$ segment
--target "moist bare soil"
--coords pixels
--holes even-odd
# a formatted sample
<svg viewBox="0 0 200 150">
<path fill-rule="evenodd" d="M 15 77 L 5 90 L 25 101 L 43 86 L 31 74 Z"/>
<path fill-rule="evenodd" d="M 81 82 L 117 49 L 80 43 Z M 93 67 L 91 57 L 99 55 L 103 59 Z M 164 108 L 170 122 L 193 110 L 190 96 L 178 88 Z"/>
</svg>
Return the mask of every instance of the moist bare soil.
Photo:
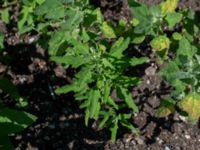
<svg viewBox="0 0 200 150">
<path fill-rule="evenodd" d="M 13 21 L 11 25 L 7 26 L 0 20 L 0 31 L 6 34 L 5 46 L 6 45 L 5 51 L 0 55 L 0 74 L 3 74 L 10 78 L 13 83 L 17 86 L 22 96 L 28 99 L 29 106 L 28 111 L 38 117 L 37 121 L 33 123 L 30 127 L 15 136 L 10 138 L 16 150 L 45 150 L 49 149 L 62 150 L 104 150 L 193 150 L 200 150 L 200 122 L 194 125 L 187 122 L 185 118 L 179 115 L 177 112 L 166 118 L 156 118 L 156 110 L 159 106 L 160 100 L 168 96 L 172 89 L 160 76 L 158 72 L 161 67 L 156 63 L 155 59 L 148 46 L 144 45 L 140 46 L 132 46 L 131 48 L 135 50 L 133 55 L 143 56 L 147 55 L 152 59 L 149 63 L 133 69 L 130 73 L 134 70 L 134 74 L 143 78 L 142 84 L 132 89 L 133 96 L 140 109 L 139 113 L 132 117 L 132 123 L 139 128 L 141 132 L 141 136 L 136 136 L 124 128 L 120 128 L 117 140 L 115 144 L 110 141 L 110 131 L 105 129 L 103 130 L 98 130 L 95 122 L 90 122 L 89 128 L 84 126 L 84 115 L 83 111 L 79 109 L 78 105 L 74 99 L 73 94 L 63 95 L 55 95 L 52 89 L 65 84 L 70 83 L 76 70 L 66 69 L 49 61 L 47 51 L 34 43 L 39 37 L 39 35 L 30 33 L 20 36 L 17 33 L 16 24 L 20 6 L 14 4 L 11 8 Z M 90 2 L 97 7 L 101 7 L 104 17 L 114 23 L 118 20 L 124 17 L 131 20 L 131 16 L 127 1 L 115 0 L 94 0 Z M 189 7 L 199 12 L 200 2 L 197 0 L 181 0 L 178 8 Z M 8 95 L 1 93 L 2 100 L 8 107 L 15 108 L 15 102 Z M 158 2 L 161 0 L 139 0 L 150 5 Z M 2 57 L 7 58 L 2 60 Z"/>
</svg>

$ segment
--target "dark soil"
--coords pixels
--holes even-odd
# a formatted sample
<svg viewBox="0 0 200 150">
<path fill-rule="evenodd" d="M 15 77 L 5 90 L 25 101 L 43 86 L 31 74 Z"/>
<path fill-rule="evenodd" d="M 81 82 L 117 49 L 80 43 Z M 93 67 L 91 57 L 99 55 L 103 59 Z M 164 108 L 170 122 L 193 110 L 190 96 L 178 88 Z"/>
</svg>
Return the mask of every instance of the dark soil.
<svg viewBox="0 0 200 150">
<path fill-rule="evenodd" d="M 29 107 L 28 111 L 38 117 L 37 121 L 24 131 L 11 138 L 16 150 L 45 150 L 49 149 L 62 150 L 72 149 L 99 150 L 103 149 L 110 150 L 196 150 L 200 150 L 200 123 L 193 125 L 188 123 L 185 118 L 176 113 L 166 118 L 156 118 L 156 109 L 159 105 L 161 100 L 167 96 L 171 90 L 170 86 L 157 74 L 159 67 L 152 58 L 149 64 L 141 67 L 138 73 L 144 80 L 141 85 L 132 89 L 133 96 L 140 109 L 140 113 L 132 117 L 132 121 L 141 131 L 141 136 L 137 137 L 125 129 L 120 129 L 117 142 L 114 145 L 109 139 L 111 133 L 107 130 L 97 130 L 95 123 L 90 123 L 89 127 L 85 127 L 84 122 L 84 114 L 79 108 L 77 103 L 75 102 L 72 94 L 58 96 L 51 90 L 59 86 L 70 82 L 73 74 L 73 70 L 65 70 L 60 66 L 48 61 L 48 56 L 45 50 L 34 43 L 38 36 L 29 34 L 22 36 L 17 35 L 15 25 L 19 6 L 12 6 L 13 14 L 13 26 L 6 27 L 0 20 L 0 31 L 6 34 L 6 50 L 2 55 L 8 59 L 0 62 L 0 74 L 3 74 L 10 78 L 19 89 L 21 95 L 28 98 Z M 124 17 L 130 19 L 130 12 L 126 1 L 116 0 L 103 0 L 101 1 L 92 1 L 96 6 L 100 6 L 106 18 L 115 22 Z M 179 7 L 191 7 L 198 11 L 200 2 L 192 0 L 182 0 Z M 10 107 L 15 107 L 15 102 L 5 94 L 0 94 L 5 104 Z M 139 47 L 134 47 L 137 52 L 141 55 L 146 55 Z M 145 3 L 152 4 L 158 2 L 157 0 L 149 0 Z M 147 52 L 152 53 L 149 49 Z"/>
</svg>

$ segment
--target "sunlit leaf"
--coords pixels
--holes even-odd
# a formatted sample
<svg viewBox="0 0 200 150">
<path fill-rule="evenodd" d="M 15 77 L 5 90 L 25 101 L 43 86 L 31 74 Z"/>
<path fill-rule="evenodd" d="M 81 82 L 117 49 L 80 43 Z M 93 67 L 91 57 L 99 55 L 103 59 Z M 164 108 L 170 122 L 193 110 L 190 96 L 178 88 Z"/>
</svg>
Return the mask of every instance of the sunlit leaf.
<svg viewBox="0 0 200 150">
<path fill-rule="evenodd" d="M 166 17 L 165 18 L 168 24 L 169 28 L 170 29 L 171 29 L 178 23 L 182 20 L 183 15 L 179 13 L 174 13 L 176 12 L 172 13 L 168 13 Z"/>
<path fill-rule="evenodd" d="M 185 97 L 179 104 L 182 110 L 188 113 L 189 117 L 193 120 L 191 121 L 197 121 L 200 116 L 200 95 L 197 93 L 194 92 L 190 94 Z"/>
<path fill-rule="evenodd" d="M 164 16 L 168 13 L 173 13 L 177 7 L 179 0 L 166 0 L 159 5 L 161 5 L 162 15 Z"/>
<path fill-rule="evenodd" d="M 130 42 L 130 38 L 129 37 L 125 39 L 122 37 L 120 37 L 113 45 L 110 50 L 110 55 L 117 58 L 120 58 L 124 55 L 122 54 L 128 47 Z"/>
<path fill-rule="evenodd" d="M 134 101 L 131 94 L 128 92 L 128 90 L 122 87 L 119 87 L 119 90 L 117 94 L 120 94 L 117 96 L 121 96 L 119 97 L 121 98 L 126 102 L 127 106 L 133 110 L 134 112 L 138 112 L 139 111 L 138 108 L 134 102 Z"/>
<path fill-rule="evenodd" d="M 158 52 L 163 51 L 164 51 L 168 50 L 170 45 L 170 41 L 169 38 L 164 35 L 160 35 L 160 36 L 154 38 L 150 43 L 150 44 L 154 51 Z"/>
<path fill-rule="evenodd" d="M 117 117 L 115 121 L 114 119 L 114 123 L 112 125 L 110 129 L 111 131 L 111 139 L 113 143 L 116 141 L 117 132 L 118 128 L 118 122 Z"/>
<path fill-rule="evenodd" d="M 4 11 L 1 12 L 1 18 L 4 23 L 8 24 L 10 20 L 9 9 L 10 8 L 6 8 L 2 10 Z"/>
<path fill-rule="evenodd" d="M 101 29 L 104 37 L 109 38 L 116 38 L 116 35 L 114 30 L 111 25 L 110 26 L 107 22 L 103 22 Z"/>
<path fill-rule="evenodd" d="M 45 15 L 45 18 L 50 19 L 57 19 L 61 18 L 65 16 L 65 10 L 64 6 L 60 1 L 56 0 L 46 0 L 44 3 L 36 8 L 35 13 L 37 15 Z"/>
</svg>

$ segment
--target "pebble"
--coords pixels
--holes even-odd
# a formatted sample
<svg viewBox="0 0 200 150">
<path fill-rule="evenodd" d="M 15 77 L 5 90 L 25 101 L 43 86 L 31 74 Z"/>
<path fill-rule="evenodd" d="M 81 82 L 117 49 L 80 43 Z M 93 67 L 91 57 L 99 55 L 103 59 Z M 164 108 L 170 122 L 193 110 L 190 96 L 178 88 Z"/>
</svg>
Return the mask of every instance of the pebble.
<svg viewBox="0 0 200 150">
<path fill-rule="evenodd" d="M 61 121 L 65 121 L 67 119 L 64 115 L 60 117 L 59 120 Z"/>
<path fill-rule="evenodd" d="M 150 80 L 147 80 L 146 83 L 149 84 L 151 83 Z"/>
<path fill-rule="evenodd" d="M 144 144 L 144 141 L 140 138 L 136 137 L 138 138 L 135 138 L 136 142 L 140 145 Z"/>
<path fill-rule="evenodd" d="M 165 146 L 165 150 L 172 150 L 167 146 Z"/>
<path fill-rule="evenodd" d="M 145 74 L 149 76 L 151 76 L 155 75 L 156 72 L 156 68 L 152 66 L 150 67 L 145 70 Z"/>
<path fill-rule="evenodd" d="M 68 147 L 69 149 L 73 149 L 74 147 L 74 145 L 75 141 L 70 141 L 72 142 L 68 143 Z"/>
<path fill-rule="evenodd" d="M 179 117 L 181 121 L 186 122 L 187 121 L 186 117 L 180 115 Z"/>
<path fill-rule="evenodd" d="M 161 146 L 164 142 L 163 140 L 158 137 L 156 139 Z"/>
<path fill-rule="evenodd" d="M 185 135 L 186 140 L 187 139 L 191 139 L 190 135 Z"/>
</svg>

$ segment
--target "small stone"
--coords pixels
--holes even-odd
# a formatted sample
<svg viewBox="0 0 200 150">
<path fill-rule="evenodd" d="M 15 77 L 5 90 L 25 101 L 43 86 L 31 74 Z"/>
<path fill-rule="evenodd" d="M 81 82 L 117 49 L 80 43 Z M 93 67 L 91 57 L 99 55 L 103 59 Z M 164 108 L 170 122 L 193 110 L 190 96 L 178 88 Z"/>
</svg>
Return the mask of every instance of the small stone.
<svg viewBox="0 0 200 150">
<path fill-rule="evenodd" d="M 63 115 L 58 119 L 61 121 L 65 121 L 67 118 Z"/>
<path fill-rule="evenodd" d="M 71 150 L 75 147 L 74 146 L 75 141 L 70 141 L 72 142 L 68 143 L 68 148 Z"/>
<path fill-rule="evenodd" d="M 149 84 L 151 83 L 150 80 L 147 80 L 146 83 Z"/>
<path fill-rule="evenodd" d="M 186 140 L 187 139 L 191 139 L 190 135 L 185 135 Z"/>
<path fill-rule="evenodd" d="M 165 146 L 165 150 L 172 150 L 167 146 Z"/>
<path fill-rule="evenodd" d="M 138 137 L 135 139 L 138 144 L 140 145 L 144 144 L 144 141 L 140 138 Z"/>
<path fill-rule="evenodd" d="M 180 120 L 184 122 L 188 121 L 187 120 L 186 117 L 182 116 L 179 116 Z"/>
<path fill-rule="evenodd" d="M 145 74 L 149 76 L 151 76 L 155 75 L 156 71 L 156 68 L 152 66 L 150 67 L 149 67 L 145 70 Z"/>
<path fill-rule="evenodd" d="M 156 139 L 161 146 L 164 142 L 163 140 L 158 137 Z"/>
</svg>

